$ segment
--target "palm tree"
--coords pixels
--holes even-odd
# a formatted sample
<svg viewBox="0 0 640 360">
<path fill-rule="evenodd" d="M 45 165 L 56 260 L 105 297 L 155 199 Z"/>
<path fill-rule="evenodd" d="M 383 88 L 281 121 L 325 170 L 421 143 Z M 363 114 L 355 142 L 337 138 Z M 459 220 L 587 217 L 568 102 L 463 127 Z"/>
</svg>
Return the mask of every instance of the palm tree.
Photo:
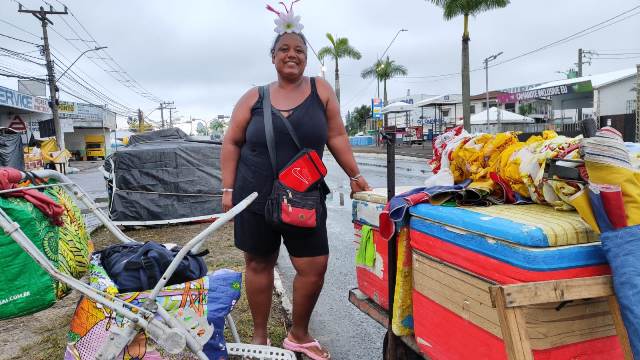
<svg viewBox="0 0 640 360">
<path fill-rule="evenodd" d="M 326 36 L 332 46 L 327 46 L 320 49 L 318 53 L 318 58 L 322 61 L 327 57 L 331 57 L 335 62 L 335 89 L 338 101 L 340 103 L 340 93 L 339 70 L 339 59 L 344 58 L 350 58 L 358 60 L 361 58 L 360 52 L 349 44 L 349 40 L 346 38 L 335 37 L 331 34 L 327 32 Z"/>
<path fill-rule="evenodd" d="M 405 76 L 409 73 L 407 69 L 404 65 L 397 64 L 387 56 L 385 60 L 379 59 L 370 67 L 363 70 L 361 74 L 362 78 L 375 78 L 379 81 L 383 81 L 383 95 L 384 105 L 387 106 L 387 81 L 394 77 L 401 76 Z M 387 117 L 385 114 L 385 128 L 387 125 Z"/>
<path fill-rule="evenodd" d="M 468 19 L 470 15 L 476 15 L 482 12 L 498 8 L 504 8 L 509 4 L 510 0 L 429 0 L 434 4 L 443 8 L 443 12 L 445 20 L 450 20 L 460 15 L 464 15 L 464 29 L 462 39 L 462 84 L 463 106 L 463 123 L 464 127 L 468 132 L 470 129 L 470 83 L 469 60 L 469 42 L 470 40 L 468 28 Z"/>
</svg>

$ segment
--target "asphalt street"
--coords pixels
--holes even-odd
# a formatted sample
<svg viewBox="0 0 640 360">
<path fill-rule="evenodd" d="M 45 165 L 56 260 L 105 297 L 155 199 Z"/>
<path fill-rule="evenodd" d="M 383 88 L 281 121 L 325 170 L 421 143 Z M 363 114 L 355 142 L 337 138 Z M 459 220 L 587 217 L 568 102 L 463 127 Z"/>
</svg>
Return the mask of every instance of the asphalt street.
<svg viewBox="0 0 640 360">
<path fill-rule="evenodd" d="M 382 359 L 382 346 L 385 329 L 376 322 L 363 314 L 348 301 L 348 291 L 357 286 L 355 275 L 355 257 L 356 247 L 354 241 L 351 211 L 350 191 L 348 179 L 331 155 L 326 153 L 324 159 L 328 169 L 327 182 L 333 193 L 327 200 L 328 215 L 327 226 L 329 234 L 330 258 L 324 288 L 316 307 L 311 323 L 311 334 L 330 350 L 333 359 Z M 428 176 L 427 159 L 397 159 L 396 166 L 397 175 L 396 180 L 397 186 L 421 185 Z M 386 187 L 386 159 L 384 155 L 376 154 L 355 154 L 362 174 L 372 187 Z M 280 253 L 278 267 L 288 298 L 292 293 L 292 281 L 295 273 L 283 245 Z M 344 193 L 344 206 L 340 205 L 340 193 Z"/>
</svg>

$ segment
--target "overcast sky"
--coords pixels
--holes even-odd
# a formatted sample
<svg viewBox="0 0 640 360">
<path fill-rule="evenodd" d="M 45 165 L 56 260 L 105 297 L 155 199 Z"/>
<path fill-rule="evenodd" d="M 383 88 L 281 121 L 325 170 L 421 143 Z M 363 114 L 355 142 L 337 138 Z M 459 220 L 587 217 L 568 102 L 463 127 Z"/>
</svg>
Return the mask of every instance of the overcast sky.
<svg viewBox="0 0 640 360">
<path fill-rule="evenodd" d="M 237 99 L 254 84 L 263 84 L 275 79 L 276 75 L 268 53 L 274 35 L 273 14 L 264 10 L 266 1 L 244 0 L 175 1 L 120 1 L 63 0 L 79 22 L 70 15 L 64 17 L 69 26 L 58 16 L 53 17 L 54 29 L 67 39 L 89 39 L 80 22 L 129 75 L 156 97 L 174 101 L 179 115 L 185 117 L 211 118 L 219 114 L 230 114 Z M 388 88 L 390 98 L 404 96 L 407 92 L 433 94 L 460 93 L 460 76 L 426 77 L 459 72 L 462 18 L 445 21 L 439 8 L 424 0 L 302 0 L 294 6 L 296 14 L 301 15 L 305 33 L 315 50 L 328 44 L 324 34 L 328 32 L 348 39 L 364 56 L 358 61 L 346 59 L 340 63 L 343 113 L 356 106 L 369 103 L 376 91 L 376 82 L 360 78 L 360 71 L 375 62 L 401 27 L 410 30 L 400 34 L 387 53 L 392 59 L 408 68 L 410 77 L 390 80 Z M 508 59 L 563 38 L 640 5 L 640 1 L 624 0 L 513 0 L 509 7 L 482 14 L 470 20 L 470 68 L 481 67 L 483 58 L 501 51 L 505 52 L 498 60 Z M 585 36 L 490 69 L 490 89 L 498 89 L 543 82 L 564 77 L 556 72 L 574 67 L 579 48 L 617 55 L 602 55 L 583 68 L 586 75 L 633 67 L 640 62 L 640 7 L 627 15 L 637 15 Z M 129 107 L 149 112 L 159 106 L 116 81 L 107 71 L 112 64 L 84 58 L 73 67 L 77 74 L 113 99 Z M 32 16 L 18 13 L 16 0 L 0 0 L 0 19 L 37 35 L 41 34 L 40 23 Z M 92 43 L 63 39 L 53 31 L 50 35 L 52 47 L 66 58 L 67 65 Z M 0 65 L 36 76 L 44 75 L 44 69 L 36 65 L 0 56 Z M 35 56 L 39 55 L 31 45 L 0 36 L 0 46 Z M 39 39 L 0 20 L 0 33 L 36 43 Z M 475 71 L 471 77 L 472 94 L 484 92 L 485 84 L 484 71 Z M 309 51 L 307 75 L 318 75 L 320 64 Z M 333 84 L 334 62 L 327 60 L 326 78 Z M 0 85 L 16 88 L 16 80 L 0 77 Z M 40 7 L 44 3 L 34 0 L 25 0 L 21 3 L 28 8 Z M 86 90 L 76 86 L 73 91 L 93 100 Z M 159 119 L 159 112 L 155 111 L 150 118 Z M 62 8 L 59 2 L 51 0 L 54 6 Z M 99 52 L 88 56 L 106 56 Z M 62 99 L 75 100 L 66 94 Z"/>
</svg>

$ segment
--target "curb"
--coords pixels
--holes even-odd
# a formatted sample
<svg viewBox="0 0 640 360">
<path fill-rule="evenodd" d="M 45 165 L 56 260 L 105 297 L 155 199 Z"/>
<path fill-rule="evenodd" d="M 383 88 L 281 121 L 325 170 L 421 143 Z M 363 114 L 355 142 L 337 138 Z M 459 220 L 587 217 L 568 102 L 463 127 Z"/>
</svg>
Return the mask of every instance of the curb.
<svg viewBox="0 0 640 360">
<path fill-rule="evenodd" d="M 276 291 L 279 295 L 281 299 L 281 304 L 284 309 L 289 322 L 292 318 L 292 304 L 283 286 L 282 282 L 281 277 L 278 270 L 277 265 L 274 268 L 274 286 Z"/>
</svg>

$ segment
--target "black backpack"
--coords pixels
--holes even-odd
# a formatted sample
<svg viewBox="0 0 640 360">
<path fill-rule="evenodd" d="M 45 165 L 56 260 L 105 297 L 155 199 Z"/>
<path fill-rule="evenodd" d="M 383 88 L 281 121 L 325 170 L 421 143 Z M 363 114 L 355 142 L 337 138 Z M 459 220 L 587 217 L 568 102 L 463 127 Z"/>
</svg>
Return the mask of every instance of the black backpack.
<svg viewBox="0 0 640 360">
<path fill-rule="evenodd" d="M 176 246 L 170 250 L 160 244 L 151 241 L 143 244 L 137 243 L 112 245 L 99 252 L 101 264 L 120 292 L 134 292 L 150 290 L 155 286 L 180 250 L 180 247 Z M 204 277 L 207 273 L 207 267 L 202 256 L 208 254 L 208 249 L 197 254 L 188 253 L 183 259 L 167 283 L 167 285 L 179 284 Z"/>
</svg>

